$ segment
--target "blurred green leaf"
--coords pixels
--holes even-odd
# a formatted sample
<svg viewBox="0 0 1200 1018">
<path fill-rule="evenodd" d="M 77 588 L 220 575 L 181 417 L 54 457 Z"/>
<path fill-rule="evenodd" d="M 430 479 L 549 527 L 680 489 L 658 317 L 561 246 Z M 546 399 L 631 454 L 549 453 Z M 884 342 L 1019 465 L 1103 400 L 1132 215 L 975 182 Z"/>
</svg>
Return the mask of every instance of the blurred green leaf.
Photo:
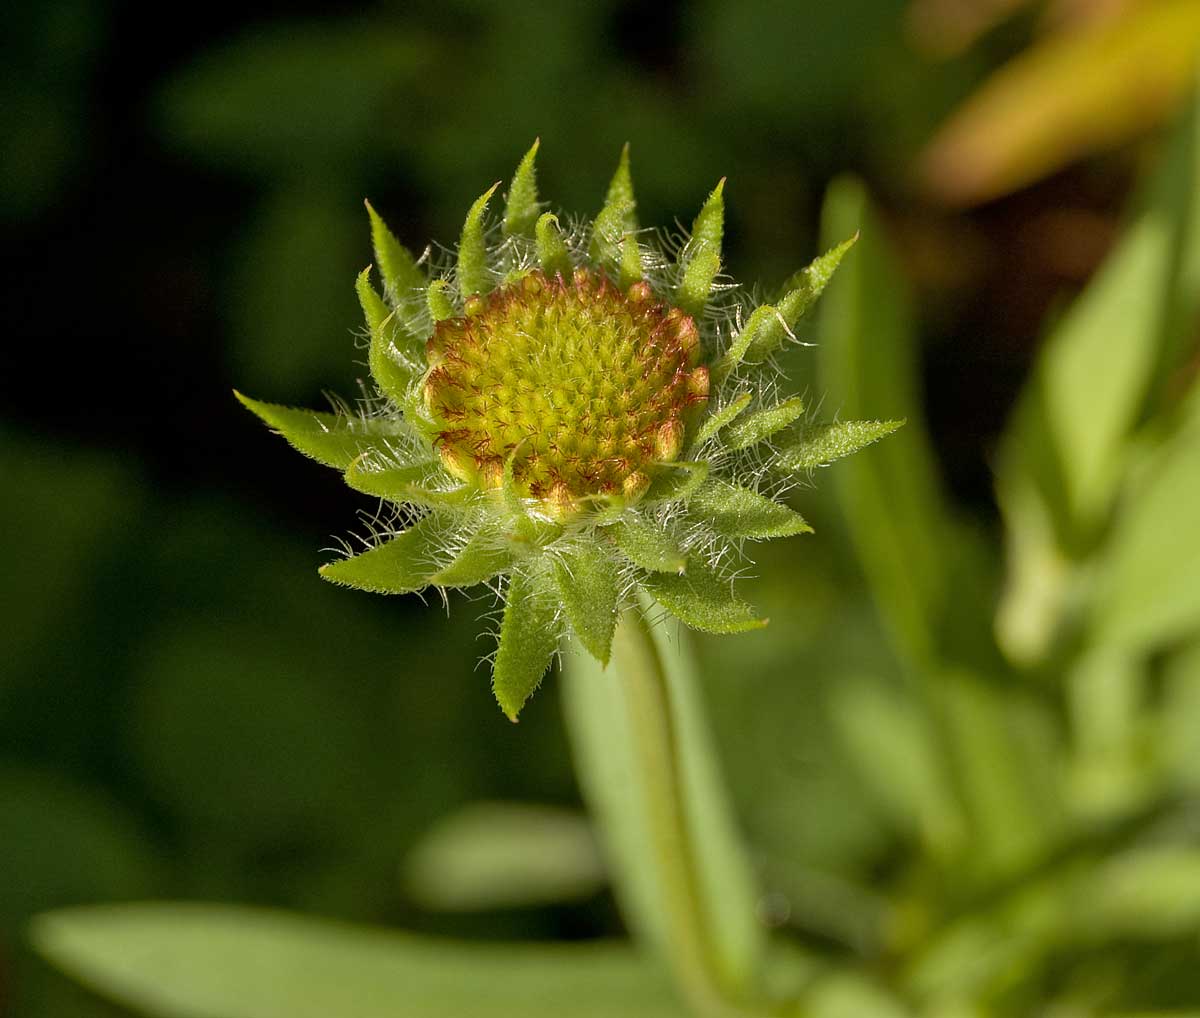
<svg viewBox="0 0 1200 1018">
<path fill-rule="evenodd" d="M 597 845 L 587 819 L 578 812 L 550 806 L 510 802 L 481 802 L 470 804 L 437 822 L 416 844 L 404 862 L 402 877 L 408 898 L 423 908 L 451 911 L 467 911 L 532 906 L 584 900 L 596 894 L 604 886 L 605 876 Z"/>
<path fill-rule="evenodd" d="M 1200 933 L 1200 850 L 1193 845 L 1170 845 L 1131 850 L 1100 863 L 1081 899 L 1085 914 L 1075 926 L 1075 935 L 1082 939 L 1136 937 L 1163 939 Z"/>
<path fill-rule="evenodd" d="M 191 904 L 152 904 L 66 910 L 39 916 L 31 930 L 35 944 L 46 957 L 104 995 L 157 1018 L 323 1018 L 348 1015 L 357 1018 L 528 1018 L 570 1015 L 580 1018 L 610 1018 L 615 1012 L 635 1018 L 665 1018 L 684 1014 L 672 999 L 664 978 L 622 946 L 469 945 L 255 909 Z"/>
</svg>

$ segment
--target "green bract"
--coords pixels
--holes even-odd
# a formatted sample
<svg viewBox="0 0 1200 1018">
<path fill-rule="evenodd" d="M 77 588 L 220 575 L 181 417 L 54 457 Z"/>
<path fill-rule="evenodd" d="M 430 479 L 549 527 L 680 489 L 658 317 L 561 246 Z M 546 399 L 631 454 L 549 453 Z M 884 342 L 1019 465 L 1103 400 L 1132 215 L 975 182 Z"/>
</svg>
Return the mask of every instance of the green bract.
<svg viewBox="0 0 1200 1018">
<path fill-rule="evenodd" d="M 796 274 L 775 305 L 746 306 L 735 287 L 720 283 L 724 180 L 705 201 L 684 244 L 667 248 L 657 234 L 639 230 L 627 150 L 623 152 L 603 207 L 593 223 L 566 232 L 537 199 L 534 144 L 517 167 L 499 224 L 487 220 L 495 185 L 472 204 L 453 263 L 439 267 L 414 258 L 367 204 L 382 295 L 363 271 L 356 285 L 370 335 L 368 362 L 377 392 L 354 412 L 318 413 L 238 398 L 301 452 L 342 471 L 351 488 L 383 498 L 391 511 L 368 551 L 322 566 L 321 575 L 332 582 L 384 594 L 491 583 L 504 599 L 492 685 L 503 711 L 513 720 L 548 668 L 563 635 L 570 631 L 600 663 L 607 663 L 617 617 L 635 605 L 639 588 L 686 624 L 711 633 L 736 633 L 766 624 L 734 591 L 727 563 L 743 552 L 742 542 L 808 532 L 806 521 L 775 498 L 801 473 L 857 450 L 896 429 L 898 421 L 813 424 L 798 399 L 777 399 L 778 372 L 770 363 L 824 287 L 853 241 L 842 244 Z"/>
</svg>

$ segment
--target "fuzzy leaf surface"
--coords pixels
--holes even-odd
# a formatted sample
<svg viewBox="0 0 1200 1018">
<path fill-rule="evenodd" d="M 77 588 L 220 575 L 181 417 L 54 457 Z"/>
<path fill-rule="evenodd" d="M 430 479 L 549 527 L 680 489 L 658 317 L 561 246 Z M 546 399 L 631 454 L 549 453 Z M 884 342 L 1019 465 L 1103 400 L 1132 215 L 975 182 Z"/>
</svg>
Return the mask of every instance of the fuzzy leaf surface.
<svg viewBox="0 0 1200 1018">
<path fill-rule="evenodd" d="M 684 1018 L 666 977 L 626 947 L 613 944 L 562 945 L 466 943 L 301 916 L 277 910 L 190 903 L 157 903 L 65 909 L 35 919 L 32 939 L 42 955 L 107 998 L 157 1018 L 334 1018 L 559 1018 L 607 1018 L 615 1013 L 632 1018 Z"/>
<path fill-rule="evenodd" d="M 665 469 L 653 481 L 644 501 L 650 503 L 689 498 L 706 479 L 709 471 L 708 463 L 701 461 L 679 461 L 664 465 Z"/>
<path fill-rule="evenodd" d="M 508 589 L 493 672 L 493 693 L 509 720 L 516 721 L 521 708 L 540 683 L 550 664 L 558 643 L 560 628 L 556 618 L 558 605 L 557 592 L 546 568 L 536 564 L 529 570 L 514 573 Z"/>
<path fill-rule="evenodd" d="M 512 568 L 515 558 L 513 546 L 501 534 L 485 527 L 476 531 L 468 540 L 449 565 L 430 577 L 430 582 L 435 585 L 449 587 L 469 587 L 485 581 Z"/>
<path fill-rule="evenodd" d="M 801 516 L 789 508 L 753 491 L 713 478 L 699 488 L 688 504 L 688 513 L 691 518 L 706 525 L 722 536 L 731 540 L 775 538 L 813 532 L 811 528 Z"/>
<path fill-rule="evenodd" d="M 693 224 L 692 236 L 683 253 L 682 276 L 678 286 L 675 303 L 694 317 L 702 312 L 709 298 L 714 280 L 720 270 L 723 233 L 724 209 L 723 193 L 724 183 L 723 178 L 706 200 Z"/>
<path fill-rule="evenodd" d="M 804 402 L 798 398 L 792 398 L 770 407 L 759 410 L 732 424 L 726 431 L 724 437 L 724 444 L 731 449 L 740 450 L 755 445 L 794 423 L 804 412 Z"/>
<path fill-rule="evenodd" d="M 281 435 L 297 450 L 325 465 L 344 470 L 359 456 L 367 452 L 388 450 L 390 441 L 404 434 L 404 425 L 398 421 L 355 417 L 284 406 L 251 399 L 235 391 L 235 395 L 243 405 Z"/>
<path fill-rule="evenodd" d="M 526 236 L 531 235 L 538 217 L 538 197 L 535 162 L 540 142 L 539 138 L 523 156 L 515 172 L 507 195 L 503 221 L 503 231 L 506 236 L 519 235 Z"/>
<path fill-rule="evenodd" d="M 382 544 L 349 558 L 332 562 L 320 567 L 319 572 L 322 577 L 334 583 L 376 593 L 395 594 L 414 592 L 428 585 L 444 541 L 433 516 L 426 516 L 407 530 Z"/>
<path fill-rule="evenodd" d="M 539 263 L 546 274 L 552 277 L 556 274 L 561 274 L 564 279 L 569 278 L 572 266 L 570 256 L 559 226 L 558 217 L 548 211 L 539 217 L 535 226 L 535 240 Z"/>
<path fill-rule="evenodd" d="M 753 393 L 745 392 L 737 396 L 726 405 L 713 413 L 703 421 L 694 441 L 695 446 L 702 445 L 739 416 L 747 408 L 753 397 Z"/>
<path fill-rule="evenodd" d="M 687 625 L 702 631 L 717 634 L 737 633 L 760 628 L 766 625 L 767 620 L 758 618 L 752 608 L 733 593 L 731 582 L 720 577 L 702 563 L 692 560 L 684 574 L 650 573 L 642 581 L 643 585 L 656 601 Z"/>
<path fill-rule="evenodd" d="M 382 392 L 395 403 L 403 404 L 415 375 L 393 343 L 395 337 L 400 331 L 392 311 L 370 283 L 370 268 L 364 270 L 356 279 L 356 291 L 370 334 L 368 361 L 372 377 Z"/>
<path fill-rule="evenodd" d="M 610 549 L 600 542 L 592 542 L 575 548 L 554 562 L 553 569 L 555 582 L 568 619 L 575 634 L 587 650 L 604 665 L 608 662 L 618 613 L 619 578 L 616 560 Z"/>
<path fill-rule="evenodd" d="M 348 468 L 345 475 L 346 484 L 356 491 L 397 502 L 433 507 L 448 507 L 465 505 L 472 493 L 471 489 L 458 485 L 442 468 L 439 461 L 430 461 L 409 466 L 379 465 L 373 456 L 360 456 Z"/>
<path fill-rule="evenodd" d="M 850 455 L 897 430 L 904 424 L 904 420 L 883 421 L 845 421 L 807 430 L 782 449 L 776 461 L 777 468 L 788 473 L 825 466 L 840 458 Z"/>
<path fill-rule="evenodd" d="M 485 294 L 491 290 L 491 278 L 488 270 L 484 218 L 488 203 L 498 187 L 498 182 L 475 201 L 468 212 L 461 235 L 458 253 L 456 278 L 461 298 L 474 294 Z"/>
<path fill-rule="evenodd" d="M 426 284 L 425 275 L 407 248 L 401 244 L 369 202 L 365 202 L 370 220 L 372 239 L 375 256 L 383 281 L 385 295 L 394 303 L 402 301 Z"/>
<path fill-rule="evenodd" d="M 631 516 L 618 522 L 609 529 L 617 546 L 630 561 L 641 568 L 654 572 L 680 572 L 686 567 L 687 558 L 670 532 L 661 526 L 639 516 Z"/>
</svg>

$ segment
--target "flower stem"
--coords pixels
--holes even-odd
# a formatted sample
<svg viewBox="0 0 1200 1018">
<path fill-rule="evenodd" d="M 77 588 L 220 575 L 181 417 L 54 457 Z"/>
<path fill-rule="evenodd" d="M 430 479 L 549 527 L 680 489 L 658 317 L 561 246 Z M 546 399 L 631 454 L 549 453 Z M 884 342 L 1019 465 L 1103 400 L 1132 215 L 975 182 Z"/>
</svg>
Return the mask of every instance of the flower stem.
<svg viewBox="0 0 1200 1018">
<path fill-rule="evenodd" d="M 581 784 L 603 835 L 618 898 L 633 931 L 664 957 L 693 1008 L 702 1015 L 729 1018 L 748 1014 L 737 1002 L 745 998 L 757 966 L 761 936 L 753 913 L 755 896 L 748 866 L 736 838 L 691 673 L 682 649 L 650 629 L 642 612 L 626 611 L 617 627 L 611 664 L 605 670 L 576 647 L 564 667 L 565 708 Z"/>
</svg>

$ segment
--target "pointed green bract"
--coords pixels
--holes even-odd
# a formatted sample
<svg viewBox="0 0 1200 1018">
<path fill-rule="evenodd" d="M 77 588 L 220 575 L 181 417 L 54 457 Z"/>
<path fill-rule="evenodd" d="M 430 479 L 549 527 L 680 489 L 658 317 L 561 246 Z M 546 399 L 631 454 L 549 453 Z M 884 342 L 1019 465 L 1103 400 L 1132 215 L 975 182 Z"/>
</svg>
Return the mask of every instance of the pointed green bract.
<svg viewBox="0 0 1200 1018">
<path fill-rule="evenodd" d="M 572 549 L 554 562 L 553 573 L 558 592 L 572 629 L 586 649 L 603 665 L 608 663 L 618 612 L 619 576 L 615 560 L 609 549 L 601 544 L 586 544 Z"/>
<path fill-rule="evenodd" d="M 572 270 L 570 255 L 559 228 L 558 217 L 551 213 L 545 213 L 538 218 L 535 228 L 535 241 L 539 263 L 544 272 L 549 276 L 560 275 L 565 279 L 570 278 Z"/>
<path fill-rule="evenodd" d="M 608 188 L 604 204 L 594 222 L 589 248 L 590 257 L 609 270 L 619 270 L 623 262 L 624 237 L 638 229 L 635 198 L 629 163 L 629 145 L 623 147 L 617 169 Z"/>
<path fill-rule="evenodd" d="M 440 279 L 432 282 L 428 288 L 426 295 L 428 309 L 432 318 L 436 322 L 454 317 L 455 311 L 449 295 L 449 281 Z"/>
<path fill-rule="evenodd" d="M 685 311 L 694 316 L 702 313 L 710 296 L 714 279 L 720 271 L 724 213 L 723 190 L 725 181 L 723 177 L 703 205 L 693 224 L 692 236 L 681 255 L 682 275 L 677 289 L 675 303 Z"/>
<path fill-rule="evenodd" d="M 617 168 L 610 182 L 601 214 L 608 210 L 620 208 L 620 224 L 627 231 L 634 231 L 638 229 L 638 221 L 636 215 L 636 202 L 630 166 L 630 147 L 627 142 L 622 149 Z"/>
<path fill-rule="evenodd" d="M 655 478 L 644 500 L 647 504 L 688 498 L 705 481 L 709 471 L 709 463 L 702 461 L 678 461 L 673 463 L 662 465 L 666 468 Z"/>
<path fill-rule="evenodd" d="M 858 239 L 858 233 L 836 246 L 798 272 L 785 284 L 783 297 L 775 305 L 765 304 L 756 308 L 725 354 L 713 367 L 713 379 L 719 382 L 744 361 L 751 364 L 761 363 L 780 350 L 791 336 L 791 331 L 803 315 L 815 304 L 845 255 Z"/>
<path fill-rule="evenodd" d="M 623 289 L 627 289 L 630 285 L 643 279 L 644 275 L 640 248 L 636 236 L 632 234 L 627 234 L 621 239 L 618 279 L 619 286 Z"/>
<path fill-rule="evenodd" d="M 687 558 L 672 534 L 662 526 L 637 515 L 631 515 L 612 526 L 610 531 L 617 546 L 626 557 L 637 566 L 648 571 L 682 572 L 687 564 Z"/>
<path fill-rule="evenodd" d="M 493 672 L 493 691 L 500 706 L 510 720 L 515 721 L 523 705 L 540 683 L 550 664 L 558 644 L 560 626 L 557 620 L 558 600 L 553 581 L 544 565 L 533 565 L 529 571 L 514 572 L 508 589 Z"/>
<path fill-rule="evenodd" d="M 402 422 L 384 419 L 362 418 L 289 407 L 255 400 L 235 391 L 235 395 L 240 402 L 281 435 L 297 450 L 325 465 L 344 470 L 359 456 L 368 451 L 388 451 L 389 441 L 403 435 L 405 430 Z"/>
<path fill-rule="evenodd" d="M 540 143 L 540 139 L 535 139 L 534 143 L 521 160 L 514 174 L 507 197 L 503 220 L 503 231 L 506 236 L 518 235 L 525 236 L 531 235 L 538 217 L 538 195 L 536 181 L 535 159 Z"/>
<path fill-rule="evenodd" d="M 745 410 L 753 398 L 753 394 L 749 392 L 744 392 L 705 419 L 697 433 L 694 443 L 697 447 L 701 446 L 734 420 Z"/>
<path fill-rule="evenodd" d="M 450 587 L 468 587 L 485 581 L 512 568 L 515 558 L 512 544 L 493 529 L 485 526 L 475 532 L 447 566 L 429 578 L 432 585 Z"/>
<path fill-rule="evenodd" d="M 320 575 L 331 582 L 371 592 L 390 594 L 410 593 L 428 586 L 430 575 L 436 571 L 436 562 L 444 543 L 435 516 L 426 516 L 405 531 L 387 541 L 356 556 L 326 564 L 319 569 Z"/>
<path fill-rule="evenodd" d="M 652 573 L 642 580 L 646 590 L 665 608 L 690 627 L 706 632 L 717 634 L 735 633 L 761 628 L 767 624 L 767 620 L 758 618 L 752 608 L 733 594 L 730 581 L 722 578 L 700 563 L 692 561 L 684 574 Z"/>
<path fill-rule="evenodd" d="M 775 462 L 776 467 L 785 472 L 792 472 L 824 466 L 836 460 L 849 455 L 894 432 L 904 424 L 904 420 L 882 421 L 847 421 L 812 429 L 805 432 L 781 451 Z"/>
<path fill-rule="evenodd" d="M 383 279 L 385 295 L 394 302 L 402 301 L 426 285 L 426 277 L 411 254 L 396 238 L 370 203 L 366 200 L 365 205 L 369 214 L 374 252 Z"/>
<path fill-rule="evenodd" d="M 437 460 L 409 466 L 379 465 L 377 456 L 363 455 L 351 463 L 345 474 L 346 483 L 354 490 L 401 503 L 406 503 L 433 508 L 463 507 L 473 495 L 471 490 L 446 474 Z"/>
<path fill-rule="evenodd" d="M 812 529 L 802 517 L 789 508 L 755 492 L 711 477 L 695 494 L 687 505 L 690 518 L 707 526 L 720 535 L 732 540 L 782 537 L 811 532 Z"/>
<path fill-rule="evenodd" d="M 405 401 L 415 374 L 403 361 L 393 345 L 392 337 L 398 330 L 395 324 L 394 314 L 370 284 L 368 267 L 356 279 L 356 290 L 370 333 L 368 361 L 372 376 L 380 390 L 396 404 L 402 405 Z"/>
<path fill-rule="evenodd" d="M 747 448 L 762 441 L 794 423 L 804 413 L 804 404 L 800 398 L 792 398 L 775 405 L 755 412 L 731 425 L 724 434 L 724 443 L 728 448 L 736 450 Z"/>
<path fill-rule="evenodd" d="M 499 185 L 498 181 L 475 201 L 468 213 L 462 230 L 458 252 L 456 279 L 460 295 L 463 299 L 474 294 L 485 294 L 492 289 L 492 281 L 488 266 L 484 224 L 484 215 L 489 202 Z"/>
</svg>

